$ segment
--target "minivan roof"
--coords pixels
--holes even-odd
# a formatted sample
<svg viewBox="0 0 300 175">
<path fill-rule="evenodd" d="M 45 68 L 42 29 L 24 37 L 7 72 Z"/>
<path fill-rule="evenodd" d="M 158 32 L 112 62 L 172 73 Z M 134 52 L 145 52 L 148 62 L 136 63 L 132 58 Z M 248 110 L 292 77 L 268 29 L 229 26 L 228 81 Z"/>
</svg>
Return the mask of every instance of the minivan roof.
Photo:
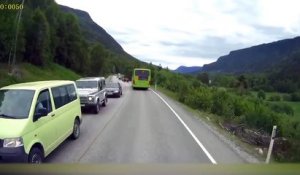
<svg viewBox="0 0 300 175">
<path fill-rule="evenodd" d="M 41 81 L 31 82 L 15 84 L 3 87 L 0 89 L 21 89 L 36 90 L 43 89 L 45 88 L 57 86 L 69 84 L 73 84 L 74 83 L 73 81 L 65 80 L 52 80 L 48 81 Z"/>
</svg>

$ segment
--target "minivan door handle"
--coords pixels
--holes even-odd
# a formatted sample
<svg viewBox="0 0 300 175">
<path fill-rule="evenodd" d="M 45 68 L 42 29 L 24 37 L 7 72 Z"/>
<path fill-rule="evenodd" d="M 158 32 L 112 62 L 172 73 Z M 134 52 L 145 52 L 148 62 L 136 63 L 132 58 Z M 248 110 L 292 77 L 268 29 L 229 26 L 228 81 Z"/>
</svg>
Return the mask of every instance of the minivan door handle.
<svg viewBox="0 0 300 175">
<path fill-rule="evenodd" d="M 55 115 L 56 114 L 51 114 L 51 117 L 54 117 Z"/>
</svg>

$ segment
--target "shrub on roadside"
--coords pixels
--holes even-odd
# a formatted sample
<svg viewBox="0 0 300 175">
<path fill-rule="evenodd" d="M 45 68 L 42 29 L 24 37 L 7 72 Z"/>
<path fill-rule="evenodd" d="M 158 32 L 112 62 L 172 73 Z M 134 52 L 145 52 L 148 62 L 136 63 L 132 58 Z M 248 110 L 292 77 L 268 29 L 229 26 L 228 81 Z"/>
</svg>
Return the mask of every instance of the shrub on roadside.
<svg viewBox="0 0 300 175">
<path fill-rule="evenodd" d="M 275 155 L 276 160 L 280 161 L 281 162 L 299 162 L 300 160 L 300 120 L 297 118 L 290 118 L 284 117 L 282 118 L 281 118 L 279 123 L 278 124 L 279 136 L 286 138 L 288 143 L 290 144 L 286 145 L 284 145 L 288 148 L 284 151 L 282 151 L 278 153 L 275 152 L 274 157 Z"/>
<path fill-rule="evenodd" d="M 179 83 L 178 92 L 178 100 L 183 103 L 185 102 L 188 95 L 189 93 L 190 95 L 190 92 L 188 82 L 184 81 L 180 81 Z"/>
<path fill-rule="evenodd" d="M 234 108 L 233 103 L 234 101 L 231 95 L 225 91 L 223 90 L 215 90 L 213 91 L 212 100 L 212 105 L 211 112 L 220 116 L 224 116 L 226 120 L 234 116 Z"/>
<path fill-rule="evenodd" d="M 204 111 L 210 111 L 212 104 L 212 96 L 211 92 L 209 88 L 201 87 L 191 90 L 186 99 L 186 104 L 196 109 L 198 109 Z"/>
<path fill-rule="evenodd" d="M 246 112 L 245 111 L 245 115 L 243 123 L 253 128 L 260 129 L 261 129 L 269 133 L 271 132 L 273 125 L 277 124 L 279 116 L 279 115 L 275 113 L 268 107 L 266 105 L 263 100 L 257 99 L 251 99 L 253 100 L 248 100 L 248 108 Z"/>
<path fill-rule="evenodd" d="M 233 102 L 234 112 L 234 116 L 241 116 L 245 114 L 248 110 L 249 102 L 246 100 L 240 97 L 235 97 Z"/>
<path fill-rule="evenodd" d="M 294 115 L 294 111 L 292 107 L 289 105 L 285 103 L 268 103 L 269 108 L 273 111 L 277 113 L 282 113 L 292 116 Z"/>
</svg>

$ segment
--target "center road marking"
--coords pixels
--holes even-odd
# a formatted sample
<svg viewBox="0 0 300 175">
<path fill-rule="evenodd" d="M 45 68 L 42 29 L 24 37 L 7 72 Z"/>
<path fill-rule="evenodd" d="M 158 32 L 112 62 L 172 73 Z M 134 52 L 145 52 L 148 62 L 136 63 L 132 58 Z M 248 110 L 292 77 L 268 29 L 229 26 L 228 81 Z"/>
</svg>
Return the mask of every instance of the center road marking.
<svg viewBox="0 0 300 175">
<path fill-rule="evenodd" d="M 191 130 L 181 118 L 169 104 L 157 93 L 151 89 L 150 90 L 158 96 L 169 108 L 175 115 L 187 130 L 199 146 L 210 160 L 213 164 L 217 164 L 217 162 L 215 160 L 207 150 L 204 146 L 195 135 Z"/>
</svg>

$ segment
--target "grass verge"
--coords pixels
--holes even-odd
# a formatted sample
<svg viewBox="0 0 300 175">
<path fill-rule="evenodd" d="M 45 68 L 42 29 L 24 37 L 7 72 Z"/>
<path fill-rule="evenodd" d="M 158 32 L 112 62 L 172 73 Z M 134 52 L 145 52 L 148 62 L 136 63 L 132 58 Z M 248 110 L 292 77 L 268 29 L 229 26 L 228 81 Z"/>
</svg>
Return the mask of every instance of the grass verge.
<svg viewBox="0 0 300 175">
<path fill-rule="evenodd" d="M 7 65 L 3 64 L 0 64 L 0 87 L 1 87 L 12 84 L 26 82 L 34 81 L 51 80 L 73 80 L 73 81 L 81 77 L 79 75 L 72 71 L 64 67 L 54 63 L 48 64 L 47 66 L 43 67 L 34 66 L 34 65 L 27 63 L 23 63 L 19 65 L 18 66 L 18 76 L 12 76 L 8 74 L 8 69 Z"/>
<path fill-rule="evenodd" d="M 254 157 L 259 161 L 264 163 L 266 156 L 266 150 L 264 150 L 264 154 L 263 155 L 259 154 L 256 146 L 247 143 L 242 141 L 240 138 L 229 132 L 228 132 L 221 127 L 219 123 L 220 119 L 220 116 L 205 112 L 194 109 L 184 104 L 179 102 L 177 95 L 173 92 L 158 86 L 157 87 L 157 91 L 159 91 L 181 104 L 185 110 L 191 113 L 206 124 L 210 127 L 214 129 L 219 134 L 220 134 L 230 141 L 234 143 L 237 147 L 242 148 L 242 150 L 246 152 Z M 154 89 L 154 87 L 151 88 Z"/>
</svg>

